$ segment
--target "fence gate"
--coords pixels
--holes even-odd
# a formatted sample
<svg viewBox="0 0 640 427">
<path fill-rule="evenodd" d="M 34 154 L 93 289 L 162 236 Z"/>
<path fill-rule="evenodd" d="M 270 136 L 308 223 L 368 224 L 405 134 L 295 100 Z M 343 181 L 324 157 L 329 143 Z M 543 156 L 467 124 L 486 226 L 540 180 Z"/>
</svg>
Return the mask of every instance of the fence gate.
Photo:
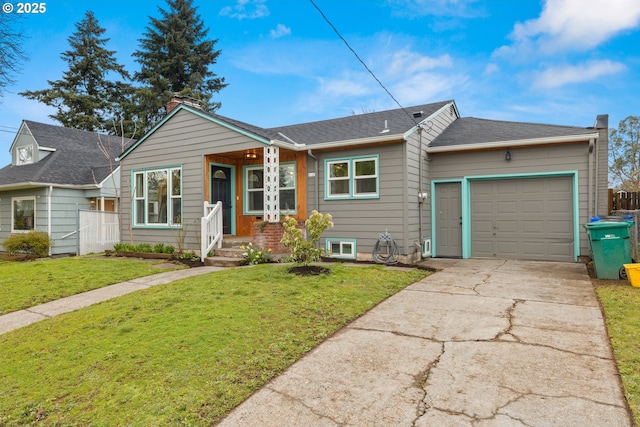
<svg viewBox="0 0 640 427">
<path fill-rule="evenodd" d="M 113 249 L 113 245 L 120 242 L 120 232 L 118 216 L 118 212 L 90 211 L 82 210 L 79 213 L 79 251 L 79 255 L 102 252 L 109 249 Z"/>
</svg>

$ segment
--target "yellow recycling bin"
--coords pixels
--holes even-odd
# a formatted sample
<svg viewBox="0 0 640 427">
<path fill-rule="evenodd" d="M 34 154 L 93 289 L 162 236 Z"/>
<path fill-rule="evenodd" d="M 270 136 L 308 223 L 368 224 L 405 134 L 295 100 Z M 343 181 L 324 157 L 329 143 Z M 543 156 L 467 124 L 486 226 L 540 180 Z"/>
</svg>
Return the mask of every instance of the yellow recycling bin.
<svg viewBox="0 0 640 427">
<path fill-rule="evenodd" d="M 633 264 L 624 264 L 625 270 L 626 270 L 628 279 L 632 286 L 636 287 L 640 287 L 640 264 L 635 263 Z"/>
</svg>

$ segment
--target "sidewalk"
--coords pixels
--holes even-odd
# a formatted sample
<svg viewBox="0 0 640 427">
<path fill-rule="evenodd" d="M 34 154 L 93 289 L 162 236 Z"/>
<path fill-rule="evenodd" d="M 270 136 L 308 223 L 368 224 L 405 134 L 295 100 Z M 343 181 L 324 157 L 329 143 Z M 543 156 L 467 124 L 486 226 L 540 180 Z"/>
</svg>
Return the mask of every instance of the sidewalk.
<svg viewBox="0 0 640 427">
<path fill-rule="evenodd" d="M 208 273 L 225 269 L 221 267 L 198 267 L 189 269 L 176 270 L 152 275 L 96 289 L 39 305 L 0 316 L 0 334 L 2 334 L 63 313 L 69 312 L 130 293 L 139 290 L 172 282 L 184 278 Z"/>
</svg>

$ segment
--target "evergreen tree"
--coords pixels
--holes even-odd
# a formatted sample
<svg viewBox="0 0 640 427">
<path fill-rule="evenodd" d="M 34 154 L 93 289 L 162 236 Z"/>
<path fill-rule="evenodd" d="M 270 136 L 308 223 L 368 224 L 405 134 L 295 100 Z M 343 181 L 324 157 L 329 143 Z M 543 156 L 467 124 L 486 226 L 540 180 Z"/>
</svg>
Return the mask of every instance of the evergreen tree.
<svg viewBox="0 0 640 427">
<path fill-rule="evenodd" d="M 69 70 L 63 73 L 63 78 L 55 81 L 48 81 L 50 88 L 36 91 L 25 91 L 19 95 L 42 102 L 57 109 L 57 113 L 49 116 L 66 127 L 92 131 L 104 131 L 114 134 L 120 134 L 123 128 L 129 137 L 132 133 L 134 115 L 130 113 L 131 107 L 130 102 L 133 91 L 129 82 L 130 76 L 114 57 L 115 51 L 106 50 L 105 45 L 110 39 L 100 37 L 107 31 L 100 26 L 92 11 L 87 11 L 83 20 L 76 24 L 77 31 L 67 38 L 71 49 L 61 53 L 61 58 L 69 64 Z M 115 82 L 107 79 L 110 75 L 122 79 Z"/>
<path fill-rule="evenodd" d="M 210 69 L 211 65 L 215 64 L 221 51 L 214 49 L 217 39 L 207 39 L 208 31 L 193 4 L 192 0 L 167 0 L 168 10 L 158 8 L 161 18 L 149 17 L 150 23 L 140 41 L 140 49 L 133 54 L 141 68 L 134 78 L 144 86 L 137 91 L 139 105 L 145 106 L 147 117 L 144 129 L 148 129 L 165 114 L 164 108 L 174 92 L 193 97 L 199 101 L 205 110 L 214 111 L 220 107 L 220 103 L 211 101 L 212 95 L 227 86 L 222 78 L 217 77 Z"/>
</svg>

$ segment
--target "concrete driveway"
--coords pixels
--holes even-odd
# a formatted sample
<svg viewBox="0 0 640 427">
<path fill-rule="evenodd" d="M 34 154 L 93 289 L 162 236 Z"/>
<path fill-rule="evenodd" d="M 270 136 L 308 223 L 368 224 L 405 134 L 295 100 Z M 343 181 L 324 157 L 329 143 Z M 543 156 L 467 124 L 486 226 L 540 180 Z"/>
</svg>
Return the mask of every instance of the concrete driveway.
<svg viewBox="0 0 640 427">
<path fill-rule="evenodd" d="M 584 264 L 491 260 L 429 260 L 430 265 L 443 269 L 393 296 L 333 336 L 247 400 L 218 425 L 224 426 L 536 426 L 632 426 L 598 303 Z"/>
</svg>

